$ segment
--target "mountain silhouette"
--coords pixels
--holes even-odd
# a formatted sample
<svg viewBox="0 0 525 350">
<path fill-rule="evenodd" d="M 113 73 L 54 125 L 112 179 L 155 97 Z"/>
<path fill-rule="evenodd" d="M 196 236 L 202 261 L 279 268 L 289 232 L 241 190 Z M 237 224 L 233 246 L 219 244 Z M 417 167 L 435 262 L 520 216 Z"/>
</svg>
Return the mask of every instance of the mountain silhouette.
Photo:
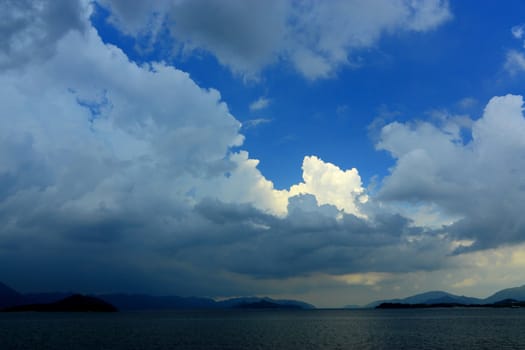
<svg viewBox="0 0 525 350">
<path fill-rule="evenodd" d="M 0 283 L 0 309 L 10 306 L 19 305 L 24 303 L 25 301 L 23 295 L 19 293 L 15 290 L 6 285 L 1 282 Z"/>
<path fill-rule="evenodd" d="M 495 293 L 484 300 L 485 303 L 495 303 L 502 300 L 506 299 L 510 299 L 518 301 L 525 301 L 525 285 L 521 285 L 523 286 L 517 287 L 504 289 Z"/>
<path fill-rule="evenodd" d="M 237 308 L 239 305 L 259 303 L 264 301 L 265 302 L 276 304 L 284 307 L 289 306 L 299 309 L 315 309 L 314 305 L 302 301 L 294 300 L 288 300 L 284 299 L 282 300 L 274 299 L 266 297 L 240 297 L 228 299 L 218 302 L 222 308 Z"/>
<path fill-rule="evenodd" d="M 198 309 L 219 308 L 219 306 L 215 300 L 207 298 L 190 297 L 168 296 L 155 296 L 140 294 L 127 294 L 122 293 L 118 294 L 106 294 L 98 295 L 99 298 L 114 305 L 121 310 L 154 310 L 177 309 Z"/>
<path fill-rule="evenodd" d="M 498 305 L 504 304 L 509 306 L 513 302 L 518 303 L 525 302 L 525 284 L 519 287 L 507 288 L 499 291 L 484 299 L 456 295 L 441 291 L 435 291 L 418 294 L 406 298 L 396 299 L 378 300 L 366 305 L 365 308 L 374 308 L 382 304 L 424 305 L 451 304 L 468 305 L 487 305 L 491 304 Z"/>
<path fill-rule="evenodd" d="M 381 304 L 385 303 L 398 304 L 437 304 L 446 303 L 469 304 L 479 304 L 484 301 L 481 299 L 471 297 L 455 295 L 447 292 L 441 291 L 431 291 L 423 293 L 414 295 L 409 297 L 398 299 L 393 299 L 381 300 L 375 301 L 365 306 L 367 308 L 374 308 Z"/>
<path fill-rule="evenodd" d="M 52 303 L 42 304 L 29 304 L 14 306 L 4 309 L 4 311 L 9 312 L 34 311 L 35 312 L 114 312 L 118 311 L 116 307 L 98 298 L 76 294 Z"/>
<path fill-rule="evenodd" d="M 266 297 L 240 297 L 217 301 L 211 298 L 171 296 L 156 296 L 141 294 L 114 293 L 89 296 L 111 305 L 120 310 L 157 310 L 180 309 L 217 309 L 240 308 L 270 308 L 274 306 L 285 308 L 312 309 L 316 306 L 297 300 L 278 300 Z M 383 303 L 398 304 L 425 304 L 429 305 L 446 304 L 471 305 L 496 304 L 505 300 L 503 304 L 507 304 L 511 301 L 516 303 L 525 302 L 525 285 L 517 287 L 503 289 L 484 299 L 456 295 L 443 291 L 432 291 L 418 294 L 403 298 L 379 300 L 368 304 L 363 308 L 374 308 Z M 19 306 L 52 304 L 57 306 L 57 302 L 63 301 L 75 295 L 71 293 L 40 293 L 22 294 L 0 281 L 0 310 L 7 308 Z"/>
<path fill-rule="evenodd" d="M 294 304 L 281 304 L 273 302 L 267 301 L 269 300 L 262 300 L 254 302 L 247 302 L 238 304 L 233 308 L 246 309 L 290 309 L 294 310 L 303 309 L 301 306 Z"/>
<path fill-rule="evenodd" d="M 265 297 L 243 297 L 228 299 L 220 301 L 216 301 L 210 298 L 169 296 L 156 296 L 137 294 L 105 294 L 96 296 L 114 305 L 121 310 L 139 310 L 194 309 L 220 309 L 237 308 L 239 305 L 264 302 L 272 303 L 284 307 L 288 307 L 304 309 L 312 309 L 316 306 L 297 300 L 277 300 Z"/>
<path fill-rule="evenodd" d="M 308 309 L 316 308 L 312 305 L 298 300 L 276 300 L 265 297 L 245 297 L 235 298 L 218 301 L 210 298 L 196 297 L 164 296 L 156 296 L 141 294 L 137 294 L 116 293 L 114 294 L 103 294 L 90 296 L 112 305 L 120 310 L 142 310 L 197 309 L 223 309 L 236 308 L 239 304 L 257 303 L 263 301 L 285 307 Z M 0 283 L 0 310 L 5 308 L 21 306 L 25 307 L 38 305 L 35 307 L 42 311 L 42 305 L 53 304 L 55 307 L 57 302 L 70 299 L 67 298 L 74 296 L 74 293 L 40 293 L 22 294 L 4 284 Z"/>
</svg>

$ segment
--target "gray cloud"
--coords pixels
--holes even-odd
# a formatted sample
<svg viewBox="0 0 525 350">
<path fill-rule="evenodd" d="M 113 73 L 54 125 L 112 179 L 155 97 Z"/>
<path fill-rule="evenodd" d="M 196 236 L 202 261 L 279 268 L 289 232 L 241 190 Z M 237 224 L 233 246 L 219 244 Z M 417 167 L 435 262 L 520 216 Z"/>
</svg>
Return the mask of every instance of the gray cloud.
<svg viewBox="0 0 525 350">
<path fill-rule="evenodd" d="M 0 77 L 0 250 L 3 277 L 24 285 L 32 284 L 25 277 L 35 274 L 49 278 L 48 288 L 68 288 L 107 289 L 142 285 L 160 286 L 168 271 L 151 278 L 150 273 L 155 269 L 189 274 L 187 267 L 173 266 L 176 262 L 155 258 L 156 247 L 165 241 L 162 237 L 173 233 L 165 228 L 184 224 L 184 217 L 200 193 L 194 189 L 214 178 L 218 183 L 215 188 L 224 187 L 227 180 L 225 173 L 234 171 L 237 165 L 229 157 L 230 147 L 242 144 L 243 137 L 238 133 L 241 125 L 229 112 L 217 91 L 200 89 L 185 73 L 161 64 L 139 67 L 130 62 L 118 48 L 104 45 L 93 28 L 87 28 L 82 32 L 63 26 L 54 35 L 55 41 L 40 59 L 24 61 L 24 70 L 5 70 Z M 36 22 L 48 20 L 46 9 L 55 6 L 44 2 L 41 7 L 35 6 Z M 10 62 L 18 62 L 18 52 L 7 51 Z M 3 15 L 14 17 L 19 7 L 7 7 L 12 13 Z M 38 41 L 33 40 L 27 44 L 38 50 Z"/>
<path fill-rule="evenodd" d="M 31 0 L 3 0 L 0 4 L 0 70 L 22 66 L 30 60 L 41 60 L 50 56 L 54 51 L 56 43 L 64 34 L 71 30 L 83 31 L 86 27 L 85 18 L 86 7 L 79 1 L 60 0 L 56 1 L 48 0 L 35 2 Z"/>
<path fill-rule="evenodd" d="M 386 213 L 379 214 L 368 220 L 344 213 L 338 220 L 339 209 L 328 205 L 319 206 L 312 195 L 302 195 L 290 198 L 288 217 L 280 218 L 265 214 L 247 205 L 230 205 L 214 200 L 205 200 L 196 206 L 196 210 L 200 217 L 196 221 L 205 223 L 206 240 L 195 237 L 194 245 L 176 250 L 175 257 L 199 266 L 219 266 L 233 272 L 261 278 L 287 278 L 295 276 L 306 276 L 317 273 L 344 274 L 358 272 L 403 272 L 421 269 L 436 269 L 443 265 L 442 258 L 449 253 L 443 241 L 420 228 L 412 227 L 410 221 L 400 216 Z"/>
<path fill-rule="evenodd" d="M 411 125 L 407 124 L 391 123 L 383 128 L 378 148 L 388 150 L 396 160 L 396 164 L 390 175 L 385 179 L 378 198 L 384 200 L 409 201 L 416 205 L 434 203 L 450 217 L 454 219 L 454 223 L 444 226 L 444 232 L 457 239 L 466 239 L 476 241 L 468 250 L 492 248 L 525 240 L 525 223 L 520 209 L 525 197 L 525 183 L 521 175 L 525 170 L 525 145 L 523 136 L 525 132 L 525 120 L 522 114 L 523 97 L 509 95 L 493 98 L 486 107 L 483 116 L 471 124 L 472 140 L 462 140 L 460 129 L 467 127 L 471 123 L 463 123 L 455 128 L 435 126 L 424 122 Z"/>
<path fill-rule="evenodd" d="M 274 62 L 277 57 L 277 50 L 282 44 L 285 31 L 286 10 L 289 5 L 284 1 L 278 1 L 274 0 L 262 2 L 254 1 L 239 1 L 233 0 L 221 1 L 199 0 L 197 1 L 186 1 L 172 8 L 169 14 L 170 26 L 172 34 L 176 39 L 184 45 L 184 50 L 204 49 L 213 53 L 222 63 L 231 67 L 234 71 L 251 73 L 270 63 Z"/>
<path fill-rule="evenodd" d="M 163 211 L 145 203 L 140 213 L 130 209 L 69 212 L 52 208 L 39 209 L 26 205 L 20 210 L 11 207 L 8 218 L 16 223 L 3 229 L 2 242 L 18 243 L 17 249 L 10 249 L 1 255 L 2 266 L 15 266 L 15 270 L 1 271 L 23 286 L 27 281 L 12 276 L 16 270 L 22 277 L 35 272 L 50 276 L 49 288 L 81 288 L 91 291 L 127 289 L 139 291 L 146 286 L 156 293 L 168 290 L 179 293 L 220 295 L 249 289 L 251 279 L 282 280 L 302 276 L 375 272 L 404 272 L 416 270 L 432 270 L 445 266 L 443 259 L 449 252 L 441 239 L 410 225 L 410 221 L 398 215 L 380 214 L 369 220 L 345 214 L 339 219 L 333 216 L 341 212 L 330 205 L 318 206 L 313 195 L 304 195 L 291 198 L 288 217 L 280 218 L 265 213 L 247 204 L 228 204 L 215 199 L 204 199 L 194 207 L 179 207 L 175 215 L 169 210 Z M 79 281 L 78 273 L 90 283 Z M 202 282 L 215 279 L 217 285 Z"/>
<path fill-rule="evenodd" d="M 325 78 L 331 76 L 343 65 L 356 65 L 357 61 L 352 58 L 354 51 L 373 46 L 382 35 L 394 32 L 410 31 L 421 32 L 431 30 L 451 18 L 447 1 L 435 0 L 407 1 L 402 0 L 346 1 L 305 1 L 301 2 L 285 1 L 272 1 L 205 0 L 172 2 L 167 0 L 147 1 L 134 1 L 136 6 L 124 6 L 121 0 L 102 0 L 101 4 L 113 10 L 111 20 L 124 31 L 137 35 L 148 31 L 154 39 L 165 23 L 184 54 L 196 50 L 204 50 L 215 55 L 220 62 L 248 78 L 253 78 L 265 67 L 280 60 L 291 62 L 295 69 L 309 79 Z"/>
</svg>

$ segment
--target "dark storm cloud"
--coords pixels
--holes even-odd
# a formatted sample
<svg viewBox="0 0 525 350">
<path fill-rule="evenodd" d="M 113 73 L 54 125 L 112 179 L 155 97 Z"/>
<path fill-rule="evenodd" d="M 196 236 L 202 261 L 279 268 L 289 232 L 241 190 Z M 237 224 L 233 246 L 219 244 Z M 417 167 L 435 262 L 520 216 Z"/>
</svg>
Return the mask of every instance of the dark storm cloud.
<svg viewBox="0 0 525 350">
<path fill-rule="evenodd" d="M 220 237 L 225 240 L 200 240 L 195 236 L 195 241 L 175 252 L 175 257 L 198 265 L 221 266 L 231 271 L 261 278 L 284 278 L 301 275 L 305 276 L 317 272 L 339 274 L 376 271 L 408 271 L 420 269 L 434 269 L 440 266 L 439 259 L 448 253 L 438 246 L 444 243 L 420 229 L 410 226 L 410 221 L 398 215 L 382 214 L 368 220 L 349 214 L 342 214 L 341 218 L 328 214 L 340 213 L 335 207 L 330 206 L 312 207 L 311 202 L 315 202 L 315 198 L 309 194 L 290 198 L 289 215 L 284 218 L 278 218 L 263 213 L 248 205 L 230 205 L 214 200 L 205 200 L 196 206 L 196 213 L 206 219 L 207 224 L 203 229 L 210 236 Z M 410 242 L 411 237 L 419 237 L 416 241 Z M 309 202 L 306 206 L 301 204 Z"/>
<path fill-rule="evenodd" d="M 442 241 L 418 228 L 411 227 L 409 220 L 398 215 L 383 213 L 366 220 L 346 213 L 338 219 L 334 214 L 341 213 L 334 207 L 326 205 L 318 207 L 312 195 L 290 198 L 289 215 L 281 219 L 246 204 L 228 204 L 216 199 L 204 199 L 192 208 L 173 202 L 164 207 L 143 203 L 140 213 L 125 205 L 118 209 L 102 209 L 62 210 L 56 207 L 41 208 L 46 203 L 37 197 L 19 206 L 12 206 L 13 202 L 3 202 L 2 214 L 6 220 L 2 232 L 2 242 L 18 248 L 3 256 L 4 268 L 15 265 L 21 276 L 31 273 L 33 264 L 39 265 L 37 269 L 59 281 L 61 275 L 65 281 L 78 283 L 75 271 L 91 281 L 91 289 L 115 290 L 124 286 L 140 285 L 169 287 L 173 290 L 184 290 L 196 292 L 202 281 L 221 273 L 241 274 L 248 278 L 281 279 L 318 273 L 341 274 L 374 271 L 401 272 L 439 268 L 448 250 L 444 249 Z M 211 294 L 226 290 L 208 285 L 205 292 Z M 124 201 L 135 201 L 129 193 Z M 179 279 L 180 274 L 187 277 L 183 280 Z"/>
<path fill-rule="evenodd" d="M 168 213 L 149 208 L 141 214 L 125 211 L 106 211 L 103 216 L 87 212 L 72 218 L 71 213 L 51 209 L 32 216 L 25 207 L 23 212 L 13 213 L 9 216 L 16 224 L 2 231 L 2 241 L 16 245 L 17 249 L 4 252 L 1 258 L 4 267 L 15 266 L 14 270 L 2 272 L 11 277 L 16 270 L 22 276 L 36 272 L 48 275 L 51 281 L 62 281 L 53 288 L 62 287 L 68 283 L 86 288 L 88 284 L 81 279 L 90 280 L 89 290 L 116 290 L 123 287 L 139 290 L 141 284 L 153 290 L 162 286 L 170 290 L 198 292 L 198 287 L 203 288 L 203 280 L 215 279 L 220 282 L 220 273 L 241 275 L 247 278 L 268 279 L 282 279 L 319 273 L 340 274 L 374 271 L 401 272 L 425 269 L 434 269 L 440 266 L 443 255 L 447 253 L 438 239 L 425 236 L 422 230 L 408 227 L 409 221 L 396 215 L 383 215 L 374 220 L 365 220 L 346 214 L 340 219 L 296 206 L 288 217 L 280 218 L 266 214 L 249 205 L 229 204 L 207 198 L 193 208 L 187 208 L 175 219 Z M 209 285 L 199 292 L 212 293 L 226 292 L 227 288 Z M 295 201 L 314 200 L 311 195 L 292 198 L 291 207 Z M 422 241 L 411 243 L 408 239 L 419 235 Z M 178 276 L 186 276 L 183 281 Z"/>
</svg>

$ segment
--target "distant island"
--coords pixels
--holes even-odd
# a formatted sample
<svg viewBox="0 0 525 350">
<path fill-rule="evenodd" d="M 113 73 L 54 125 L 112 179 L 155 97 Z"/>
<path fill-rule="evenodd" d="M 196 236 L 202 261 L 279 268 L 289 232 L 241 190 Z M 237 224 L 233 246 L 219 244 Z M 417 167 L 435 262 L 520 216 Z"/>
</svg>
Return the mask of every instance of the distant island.
<svg viewBox="0 0 525 350">
<path fill-rule="evenodd" d="M 516 308 L 525 307 L 525 301 L 519 301 L 512 299 L 506 299 L 495 303 L 479 304 L 446 303 L 422 304 L 389 303 L 382 303 L 375 308 L 378 309 L 411 309 L 434 308 L 453 308 L 457 307 L 468 308 Z"/>
<path fill-rule="evenodd" d="M 494 308 L 511 307 L 517 308 L 520 307 L 525 307 L 525 284 L 524 286 L 503 289 L 484 299 L 456 295 L 442 291 L 435 291 L 427 292 L 400 299 L 381 300 L 372 302 L 362 308 L 392 309 L 435 308 L 466 307 L 490 307 Z"/>
<path fill-rule="evenodd" d="M 26 304 L 9 307 L 2 310 L 5 312 L 26 312 L 30 311 L 35 312 L 115 312 L 119 310 L 116 307 L 100 299 L 93 297 L 75 294 L 58 301 L 50 303 L 36 304 Z"/>
<path fill-rule="evenodd" d="M 235 306 L 234 307 L 234 308 L 243 309 L 289 309 L 300 310 L 304 308 L 299 305 L 295 304 L 281 304 L 264 300 L 260 300 L 262 301 L 241 303 Z"/>
</svg>

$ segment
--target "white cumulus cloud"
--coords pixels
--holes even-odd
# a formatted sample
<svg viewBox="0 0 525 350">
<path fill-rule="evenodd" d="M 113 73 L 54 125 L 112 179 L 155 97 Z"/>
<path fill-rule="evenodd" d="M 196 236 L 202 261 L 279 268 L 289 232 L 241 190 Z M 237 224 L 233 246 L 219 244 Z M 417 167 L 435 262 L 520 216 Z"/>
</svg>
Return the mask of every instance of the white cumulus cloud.
<svg viewBox="0 0 525 350">
<path fill-rule="evenodd" d="M 367 198 L 358 171 L 354 168 L 347 170 L 343 170 L 331 163 L 324 162 L 320 159 L 314 156 L 308 156 L 304 158 L 302 167 L 303 171 L 303 182 L 292 186 L 289 191 L 291 196 L 302 194 L 313 194 L 320 205 L 327 204 L 332 205 L 345 212 L 360 216 L 363 216 L 358 207 L 359 203 L 367 202 Z"/>
</svg>

